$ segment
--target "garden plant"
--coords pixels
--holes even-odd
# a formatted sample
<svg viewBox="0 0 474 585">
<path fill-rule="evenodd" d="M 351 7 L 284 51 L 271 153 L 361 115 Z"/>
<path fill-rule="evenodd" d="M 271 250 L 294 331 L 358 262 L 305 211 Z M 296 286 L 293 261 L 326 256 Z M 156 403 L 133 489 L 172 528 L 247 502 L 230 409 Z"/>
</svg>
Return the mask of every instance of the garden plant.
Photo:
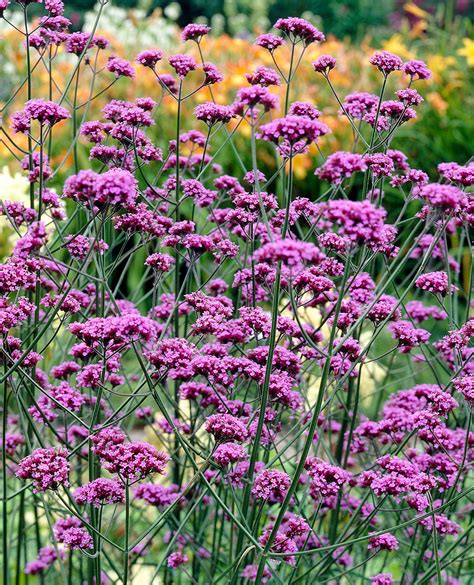
<svg viewBox="0 0 474 585">
<path fill-rule="evenodd" d="M 267 63 L 247 70 L 230 101 L 218 90 L 226 75 L 225 64 L 218 67 L 205 56 L 209 26 L 196 22 L 183 28 L 181 52 L 172 54 L 159 47 L 137 46 L 134 62 L 118 56 L 107 38 L 97 32 L 109 5 L 103 0 L 91 30 L 71 33 L 61 0 L 15 2 L 0 1 L 0 17 L 22 37 L 24 75 L 2 104 L 1 140 L 11 168 L 29 181 L 27 203 L 0 194 L 1 225 L 10 232 L 11 250 L 0 265 L 0 376 L 2 400 L 1 549 L 2 583 L 115 584 L 432 584 L 454 585 L 473 582 L 472 518 L 474 438 L 471 428 L 474 397 L 472 246 L 474 164 L 466 160 L 440 162 L 434 179 L 391 143 L 415 119 L 431 72 L 426 63 L 384 50 L 374 52 L 363 66 L 378 77 L 377 92 L 336 90 L 337 58 L 324 52 L 325 34 L 300 17 L 283 17 L 254 41 Z M 346 143 L 335 148 L 323 113 L 328 104 L 297 99 L 301 67 L 311 68 L 305 83 L 322 92 L 350 129 Z M 301 192 L 294 169 L 311 148 L 315 192 Z M 149 93 L 132 95 L 136 77 L 148 79 Z M 132 287 L 126 278 L 132 265 L 139 266 L 139 281 Z M 306 58 L 315 45 L 323 50 L 309 65 Z M 127 86 L 128 100 L 113 96 Z"/>
</svg>

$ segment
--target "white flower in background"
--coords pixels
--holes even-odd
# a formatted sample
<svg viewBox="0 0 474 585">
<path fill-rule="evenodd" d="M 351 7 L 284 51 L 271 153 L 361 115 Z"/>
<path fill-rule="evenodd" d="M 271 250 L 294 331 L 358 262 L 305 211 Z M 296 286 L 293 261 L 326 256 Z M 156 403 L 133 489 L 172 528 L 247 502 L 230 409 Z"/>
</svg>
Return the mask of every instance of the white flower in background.
<svg viewBox="0 0 474 585">
<path fill-rule="evenodd" d="M 29 182 L 26 176 L 18 172 L 12 175 L 8 167 L 4 166 L 0 174 L 0 200 L 8 200 L 17 201 L 29 206 Z"/>
<path fill-rule="evenodd" d="M 17 171 L 13 176 L 8 166 L 4 166 L 0 174 L 0 202 L 7 200 L 22 203 L 26 207 L 30 207 L 30 196 L 29 194 L 30 184 L 26 176 Z M 16 242 L 20 236 L 24 234 L 26 230 L 25 226 L 21 226 L 17 231 L 12 225 L 9 219 L 4 215 L 0 215 L 0 261 L 10 254 Z M 52 220 L 48 211 L 41 219 L 50 225 Z M 64 212 L 66 211 L 64 202 L 61 200 L 60 205 Z"/>
<path fill-rule="evenodd" d="M 180 5 L 176 2 L 172 2 L 164 8 L 164 15 L 168 18 L 172 20 L 177 20 L 181 14 L 181 9 Z"/>
<path fill-rule="evenodd" d="M 150 48 L 157 48 L 169 50 L 175 46 L 178 33 L 178 26 L 174 21 L 179 15 L 179 4 L 177 10 L 172 2 L 166 7 L 164 16 L 160 9 L 155 9 L 149 15 L 144 2 L 139 2 L 136 8 L 126 9 L 108 4 L 103 9 L 97 29 L 98 34 L 103 31 L 111 41 L 114 48 L 119 44 L 126 50 L 128 58 L 132 58 L 137 51 L 137 47 Z M 99 9 L 98 5 L 91 11 L 86 13 L 83 30 L 92 30 L 96 21 Z"/>
<path fill-rule="evenodd" d="M 5 165 L 0 173 L 0 201 L 7 200 L 19 202 L 28 207 L 30 206 L 29 193 L 29 181 L 25 176 L 18 172 L 12 175 L 8 167 Z M 19 236 L 17 232 L 12 227 L 8 218 L 1 214 L 0 219 L 0 258 L 3 258 L 9 254 Z"/>
</svg>

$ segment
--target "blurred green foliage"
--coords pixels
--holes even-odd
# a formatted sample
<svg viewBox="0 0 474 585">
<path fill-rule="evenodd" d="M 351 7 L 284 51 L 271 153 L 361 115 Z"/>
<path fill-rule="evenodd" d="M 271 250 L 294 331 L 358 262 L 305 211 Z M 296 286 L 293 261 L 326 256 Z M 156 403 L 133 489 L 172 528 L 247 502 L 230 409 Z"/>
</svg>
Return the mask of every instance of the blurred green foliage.
<svg viewBox="0 0 474 585">
<path fill-rule="evenodd" d="M 244 34 L 251 26 L 266 27 L 281 16 L 305 16 L 318 15 L 317 19 L 324 23 L 325 31 L 340 37 L 344 36 L 359 37 L 366 33 L 368 28 L 380 29 L 388 25 L 390 13 L 394 10 L 396 0 L 343 0 L 293 0 L 289 2 L 285 0 L 179 0 L 180 12 L 179 23 L 184 25 L 200 17 L 210 20 L 217 15 L 222 15 L 224 27 L 228 32 Z M 73 0 L 67 3 L 68 12 L 81 14 L 92 8 L 96 0 Z M 150 9 L 156 7 L 166 8 L 172 3 L 168 0 L 151 0 Z M 123 7 L 134 7 L 138 0 L 114 0 L 113 4 Z"/>
</svg>

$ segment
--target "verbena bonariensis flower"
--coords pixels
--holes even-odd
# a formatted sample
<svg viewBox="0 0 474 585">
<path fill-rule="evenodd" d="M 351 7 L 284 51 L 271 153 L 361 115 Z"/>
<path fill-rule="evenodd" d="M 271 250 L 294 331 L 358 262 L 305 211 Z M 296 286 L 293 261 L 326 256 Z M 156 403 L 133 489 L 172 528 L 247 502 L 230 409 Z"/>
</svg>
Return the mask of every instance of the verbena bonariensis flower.
<svg viewBox="0 0 474 585">
<path fill-rule="evenodd" d="M 249 456 L 243 446 L 236 443 L 223 443 L 218 446 L 215 450 L 213 454 L 213 458 L 216 463 L 220 466 L 225 467 L 230 464 L 246 460 Z"/>
<path fill-rule="evenodd" d="M 70 113 L 66 108 L 54 102 L 40 99 L 31 99 L 25 103 L 24 110 L 15 113 L 12 122 L 12 128 L 17 132 L 27 133 L 30 129 L 30 124 L 33 119 L 43 125 L 46 124 L 52 126 L 61 121 L 70 118 Z"/>
<path fill-rule="evenodd" d="M 424 63 L 379 51 L 370 60 L 386 78 L 356 64 L 360 82 L 357 93 L 334 70 L 335 58 L 307 46 L 324 37 L 309 21 L 291 17 L 277 20 L 278 36 L 266 33 L 257 39 L 259 58 L 249 72 L 228 63 L 226 50 L 212 60 L 206 49 L 232 43 L 209 37 L 207 24 L 188 24 L 182 38 L 195 41 L 183 55 L 175 34 L 168 48 L 132 47 L 142 77 L 137 88 L 156 87 L 136 97 L 129 51 L 90 32 L 72 32 L 60 0 L 18 3 L 27 12 L 29 68 L 24 88 L 12 89 L 10 125 L 3 127 L 12 174 L 0 205 L 3 240 L 0 268 L 0 355 L 4 410 L 2 421 L 4 550 L 7 568 L 54 581 L 62 574 L 70 583 L 144 580 L 143 571 L 153 565 L 154 579 L 167 581 L 176 569 L 181 581 L 318 582 L 367 579 L 385 585 L 402 572 L 392 551 L 404 550 L 405 576 L 411 582 L 454 579 L 450 554 L 466 543 L 469 478 L 474 438 L 469 426 L 474 405 L 474 322 L 471 316 L 469 231 L 474 221 L 472 162 L 439 162 L 437 179 L 430 168 L 412 168 L 411 143 L 397 133 L 424 99 L 411 84 L 430 75 Z M 299 73 L 314 69 L 312 90 L 301 96 Z M 353 140 L 323 135 L 340 126 L 351 130 Z M 28 22 L 29 4 L 41 12 L 37 22 Z M 28 192 L 22 199 L 15 193 L 17 180 Z M 425 138 L 417 135 L 416 148 L 423 154 Z M 431 93 L 420 116 L 436 101 Z M 236 98 L 219 83 L 224 76 Z M 225 564 L 229 555 L 246 563 Z M 353 65 L 338 58 L 342 72 Z M 370 78 L 384 88 L 364 85 Z M 342 83 L 348 95 L 337 95 Z"/>
<path fill-rule="evenodd" d="M 277 143 L 281 139 L 288 142 L 292 147 L 301 141 L 306 145 L 315 142 L 320 137 L 330 132 L 329 126 L 317 120 L 304 116 L 289 115 L 285 117 L 277 119 L 260 127 L 258 137 L 264 140 Z"/>
<path fill-rule="evenodd" d="M 62 560 L 64 557 L 64 551 L 57 551 L 55 547 L 51 546 L 43 547 L 38 551 L 38 555 L 36 559 L 27 563 L 24 570 L 25 574 L 30 574 L 34 575 L 43 573 L 59 558 Z"/>
<path fill-rule="evenodd" d="M 167 565 L 172 569 L 176 569 L 182 565 L 188 562 L 189 559 L 188 559 L 187 555 L 183 554 L 183 553 L 179 551 L 171 554 L 170 555 L 167 560 Z"/>
<path fill-rule="evenodd" d="M 368 550 L 372 550 L 374 549 L 391 551 L 398 550 L 399 544 L 397 540 L 393 535 L 389 533 L 385 533 L 377 536 L 371 536 L 369 533 Z"/>
<path fill-rule="evenodd" d="M 346 96 L 343 103 L 344 109 L 350 116 L 362 120 L 366 114 L 374 112 L 380 99 L 376 95 L 365 92 L 355 92 Z"/>
<path fill-rule="evenodd" d="M 438 294 L 444 296 L 454 291 L 454 285 L 450 285 L 448 275 L 445 271 L 436 271 L 435 272 L 425 273 L 418 277 L 415 283 L 416 287 L 425 291 Z"/>
<path fill-rule="evenodd" d="M 102 436 L 100 432 L 93 440 L 95 445 L 94 451 L 99 457 L 103 463 L 104 468 L 111 473 L 116 473 L 126 482 L 135 482 L 140 480 L 153 473 L 165 474 L 166 466 L 169 459 L 168 455 L 162 451 L 158 451 L 153 445 L 143 442 L 123 442 L 115 443 L 113 437 L 110 443 L 107 437 L 106 443 L 102 446 Z"/>
<path fill-rule="evenodd" d="M 319 459 L 311 457 L 306 460 L 305 466 L 311 479 L 310 486 L 310 492 L 313 498 L 337 495 L 342 487 L 351 479 L 351 474 L 344 470 L 336 466 L 331 465 Z"/>
<path fill-rule="evenodd" d="M 101 206 L 110 204 L 115 205 L 131 206 L 135 203 L 137 196 L 137 181 L 133 175 L 127 170 L 118 168 L 109 170 L 102 174 L 97 174 L 91 171 L 81 171 L 76 175 L 69 177 L 64 186 L 64 196 L 89 205 L 97 205 Z"/>
<path fill-rule="evenodd" d="M 425 80 L 431 78 L 431 71 L 423 61 L 419 60 L 410 60 L 403 64 L 403 71 L 413 80 Z"/>
<path fill-rule="evenodd" d="M 168 57 L 168 61 L 173 68 L 180 79 L 184 79 L 190 72 L 196 69 L 198 65 L 192 56 L 182 54 L 172 55 L 173 56 Z"/>
<path fill-rule="evenodd" d="M 208 34 L 212 30 L 208 25 L 204 24 L 195 23 L 191 23 L 184 27 L 181 36 L 182 41 L 193 40 L 199 42 L 202 38 L 202 37 Z"/>
<path fill-rule="evenodd" d="M 54 533 L 57 541 L 64 544 L 68 548 L 73 550 L 82 549 L 93 549 L 93 541 L 92 537 L 77 517 L 68 517 L 63 519 L 59 519 L 54 526 Z"/>
<path fill-rule="evenodd" d="M 108 71 L 115 74 L 116 77 L 124 77 L 135 78 L 135 71 L 133 67 L 127 60 L 116 57 L 111 57 L 108 61 L 106 66 Z"/>
<path fill-rule="evenodd" d="M 253 73 L 249 73 L 245 74 L 247 81 L 252 85 L 259 85 L 264 87 L 274 85 L 279 86 L 281 83 L 281 78 L 279 74 L 274 70 L 270 68 L 262 66 L 258 66 Z"/>
<path fill-rule="evenodd" d="M 153 69 L 159 61 L 161 61 L 164 57 L 163 51 L 156 49 L 149 49 L 142 52 L 138 54 L 136 58 L 136 62 L 143 66 L 148 67 Z"/>
<path fill-rule="evenodd" d="M 375 52 L 370 58 L 369 62 L 376 67 L 386 76 L 394 71 L 403 69 L 403 62 L 400 57 L 388 51 Z"/>
<path fill-rule="evenodd" d="M 371 578 L 371 585 L 393 585 L 394 582 L 391 574 L 387 573 L 383 573 L 376 575 Z"/>
<path fill-rule="evenodd" d="M 265 500 L 271 503 L 281 501 L 283 500 L 288 490 L 291 480 L 287 473 L 273 469 L 266 469 L 257 476 L 252 487 L 252 494 L 255 498 Z"/>
<path fill-rule="evenodd" d="M 217 441 L 235 441 L 242 442 L 246 440 L 248 433 L 246 426 L 237 418 L 229 414 L 215 414 L 208 417 L 205 423 L 205 427 L 206 431 L 214 436 Z"/>
<path fill-rule="evenodd" d="M 224 106 L 213 103 L 206 103 L 198 105 L 195 109 L 195 115 L 198 120 L 202 121 L 211 126 L 219 122 L 225 123 L 229 122 L 234 115 L 233 109 L 228 106 Z"/>
<path fill-rule="evenodd" d="M 117 503 L 123 503 L 124 499 L 124 488 L 120 483 L 114 480 L 106 478 L 98 478 L 79 487 L 75 490 L 73 496 L 76 502 L 80 504 L 92 504 L 96 507 L 100 507 L 101 505 Z"/>
<path fill-rule="evenodd" d="M 262 47 L 266 49 L 271 53 L 272 53 L 280 46 L 284 44 L 284 39 L 271 33 L 266 33 L 268 34 L 261 35 L 256 39 L 255 44 Z"/>
<path fill-rule="evenodd" d="M 204 85 L 212 85 L 223 81 L 224 77 L 217 67 L 212 63 L 208 62 L 204 62 L 202 65 L 203 73 L 204 71 L 205 76 Z"/>
<path fill-rule="evenodd" d="M 174 485 L 163 486 L 163 485 L 151 483 L 142 483 L 135 487 L 134 492 L 135 498 L 142 500 L 153 506 L 162 507 L 168 506 L 178 499 L 179 495 L 179 490 L 178 486 Z"/>
<path fill-rule="evenodd" d="M 454 162 L 448 163 L 440 163 L 438 166 L 438 170 L 441 176 L 449 181 L 458 183 L 464 186 L 470 186 L 474 184 L 474 164 L 470 163 L 464 166 Z"/>
<path fill-rule="evenodd" d="M 325 40 L 325 36 L 313 25 L 308 21 L 302 18 L 294 17 L 290 17 L 278 19 L 274 25 L 274 28 L 278 29 L 285 33 L 293 41 L 302 40 L 306 46 L 314 42 L 321 42 Z"/>
<path fill-rule="evenodd" d="M 20 461 L 16 474 L 20 478 L 25 480 L 30 479 L 33 483 L 35 492 L 45 491 L 49 489 L 55 490 L 62 486 L 68 486 L 70 465 L 67 459 L 69 454 L 67 450 L 62 448 L 39 448 Z"/>
<path fill-rule="evenodd" d="M 322 55 L 313 61 L 312 65 L 315 71 L 323 74 L 328 75 L 330 70 L 332 70 L 336 65 L 336 59 L 329 55 Z"/>
<path fill-rule="evenodd" d="M 336 184 L 341 183 L 343 179 L 351 176 L 354 172 L 366 170 L 367 166 L 366 162 L 362 156 L 356 153 L 342 152 L 335 152 L 328 157 L 323 166 L 316 170 L 315 173 L 320 179 Z"/>
<path fill-rule="evenodd" d="M 233 107 L 235 112 L 243 115 L 248 108 L 252 112 L 257 106 L 261 106 L 266 111 L 278 108 L 278 97 L 269 92 L 266 86 L 256 85 L 251 85 L 253 86 L 240 89 L 237 93 L 237 101 L 235 102 Z"/>
</svg>

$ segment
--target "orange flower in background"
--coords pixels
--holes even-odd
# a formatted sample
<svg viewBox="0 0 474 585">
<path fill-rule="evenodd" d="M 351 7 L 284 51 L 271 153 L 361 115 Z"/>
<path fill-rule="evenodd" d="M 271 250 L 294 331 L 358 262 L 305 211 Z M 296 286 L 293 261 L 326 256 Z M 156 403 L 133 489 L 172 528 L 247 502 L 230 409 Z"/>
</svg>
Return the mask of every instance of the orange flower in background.
<svg viewBox="0 0 474 585">
<path fill-rule="evenodd" d="M 426 98 L 432 108 L 442 115 L 445 114 L 448 107 L 448 103 L 443 99 L 439 93 L 435 92 L 431 92 L 427 94 Z"/>
<path fill-rule="evenodd" d="M 347 121 L 339 115 L 339 106 L 323 78 L 312 69 L 311 62 L 324 53 L 335 57 L 337 65 L 331 72 L 331 80 L 341 99 L 348 93 L 354 91 L 369 91 L 378 95 L 380 88 L 380 77 L 377 72 L 366 66 L 369 57 L 376 49 L 376 44 L 369 36 L 356 46 L 348 40 L 341 40 L 329 35 L 325 43 L 308 47 L 300 64 L 295 83 L 291 90 L 290 101 L 313 101 L 322 112 L 324 120 L 333 132 L 324 138 L 322 148 L 340 148 L 353 131 Z M 464 86 L 465 62 L 474 66 L 474 42 L 464 38 L 461 47 L 447 55 L 434 54 L 405 32 L 397 32 L 380 44 L 381 48 L 399 55 L 404 59 L 424 59 L 433 73 L 432 79 L 427 82 L 431 92 L 424 97 L 440 113 L 447 111 L 449 98 Z M 275 65 L 269 52 L 257 46 L 247 39 L 234 38 L 225 34 L 217 36 L 208 35 L 201 43 L 204 59 L 213 63 L 226 72 L 223 82 L 212 87 L 213 97 L 219 104 L 231 104 L 234 100 L 238 89 L 248 84 L 243 75 L 261 65 L 275 69 Z M 100 119 L 102 105 L 113 96 L 119 99 L 132 100 L 137 96 L 148 95 L 161 102 L 164 109 L 171 114 L 176 114 L 176 102 L 168 97 L 162 98 L 162 91 L 152 71 L 139 69 L 136 79 L 116 81 L 111 89 L 105 89 L 114 78 L 105 71 L 97 77 L 93 94 L 104 93 L 88 107 L 87 120 Z M 26 66 L 21 48 L 23 39 L 17 32 L 9 33 L 4 49 L 7 53 L 7 61 L 17 79 L 22 79 Z M 75 63 L 71 55 L 63 55 L 61 48 L 56 63 L 56 76 L 52 89 L 53 99 L 57 98 L 72 74 Z M 62 161 L 71 141 L 70 129 L 58 127 L 54 130 L 55 146 L 52 156 L 53 162 Z M 98 32 L 111 39 L 114 54 L 134 62 L 137 48 L 126 45 L 124 39 L 99 28 Z M 192 127 L 194 106 L 200 101 L 211 100 L 211 93 L 201 92 L 183 105 L 183 127 Z M 49 74 L 41 62 L 36 69 L 35 92 L 39 95 L 49 95 Z M 316 151 L 299 157 L 295 172 L 302 180 L 315 166 Z M 88 102 L 90 92 L 90 73 L 82 68 L 76 103 L 81 104 Z M 200 63 L 200 55 L 195 44 L 181 46 L 178 33 L 173 33 L 174 45 L 167 53 L 188 52 Z M 290 56 L 287 48 L 279 48 L 274 54 L 283 75 L 287 70 Z M 404 5 L 405 11 L 425 22 L 428 14 L 412 2 Z M 25 86 L 7 110 L 5 118 L 8 123 L 8 114 L 19 108 L 26 95 Z M 167 136 L 166 128 L 167 120 L 161 117 L 156 127 L 158 137 Z M 394 81 L 398 84 L 403 77 L 397 74 L 393 76 L 385 97 L 391 99 L 388 92 L 395 90 Z M 285 92 L 284 88 L 272 88 L 271 91 L 279 96 L 280 104 L 284 104 Z M 4 145 L 0 145 L 0 153 L 6 161 L 12 156 Z M 202 81 L 201 72 L 194 72 L 190 79 L 197 85 Z M 241 124 L 237 132 L 248 137 L 250 130 L 246 124 Z M 158 66 L 159 72 L 171 72 L 164 59 Z M 61 172 L 68 172 L 72 158 L 67 156 Z M 422 123 L 422 111 L 418 118 L 409 122 L 410 126 Z M 79 108 L 77 114 L 79 125 L 85 109 Z M 137 27 L 138 23 L 131 20 L 126 26 Z M 101 66 L 105 65 L 105 56 L 101 57 Z M 443 83 L 442 95 L 438 85 Z"/>
</svg>

